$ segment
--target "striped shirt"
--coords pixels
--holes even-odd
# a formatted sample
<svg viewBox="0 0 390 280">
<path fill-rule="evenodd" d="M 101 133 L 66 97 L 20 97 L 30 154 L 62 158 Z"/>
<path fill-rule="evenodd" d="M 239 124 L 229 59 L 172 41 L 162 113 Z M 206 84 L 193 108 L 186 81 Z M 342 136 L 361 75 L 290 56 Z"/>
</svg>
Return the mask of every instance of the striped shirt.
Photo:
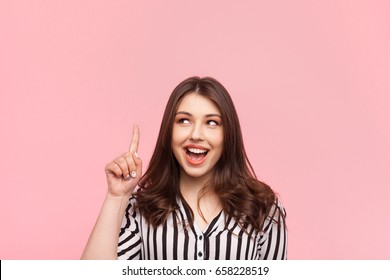
<svg viewBox="0 0 390 280">
<path fill-rule="evenodd" d="M 133 196 L 130 200 L 123 219 L 118 242 L 118 259 L 153 260 L 201 260 L 205 259 L 224 260 L 244 259 L 251 260 L 274 259 L 287 259 L 287 235 L 284 218 L 278 213 L 277 208 L 285 214 L 285 210 L 278 200 L 272 209 L 264 224 L 262 232 L 258 232 L 250 225 L 244 229 L 232 217 L 226 217 L 223 211 L 211 221 L 203 232 L 194 221 L 193 226 L 186 226 L 190 212 L 179 199 L 177 215 L 171 214 L 165 223 L 155 228 L 148 224 L 139 212 L 134 207 L 136 200 Z"/>
</svg>

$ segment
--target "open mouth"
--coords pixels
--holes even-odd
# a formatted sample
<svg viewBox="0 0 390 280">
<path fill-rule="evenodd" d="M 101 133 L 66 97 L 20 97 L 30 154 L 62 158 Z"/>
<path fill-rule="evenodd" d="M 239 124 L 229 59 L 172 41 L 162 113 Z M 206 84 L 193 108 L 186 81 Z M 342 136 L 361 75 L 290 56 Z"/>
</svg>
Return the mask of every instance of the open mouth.
<svg viewBox="0 0 390 280">
<path fill-rule="evenodd" d="M 208 150 L 204 149 L 194 148 L 187 148 L 186 151 L 187 158 L 191 164 L 199 164 L 203 162 L 206 157 Z"/>
</svg>

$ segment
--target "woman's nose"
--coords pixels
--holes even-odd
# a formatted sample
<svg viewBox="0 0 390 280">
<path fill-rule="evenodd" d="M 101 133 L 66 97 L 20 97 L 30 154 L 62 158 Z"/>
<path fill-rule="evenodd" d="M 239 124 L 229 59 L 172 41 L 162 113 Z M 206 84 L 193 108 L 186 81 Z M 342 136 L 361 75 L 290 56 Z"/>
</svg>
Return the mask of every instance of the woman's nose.
<svg viewBox="0 0 390 280">
<path fill-rule="evenodd" d="M 201 124 L 194 124 L 192 128 L 190 138 L 191 140 L 195 140 L 199 141 L 204 140 L 204 135 L 203 128 Z"/>
</svg>

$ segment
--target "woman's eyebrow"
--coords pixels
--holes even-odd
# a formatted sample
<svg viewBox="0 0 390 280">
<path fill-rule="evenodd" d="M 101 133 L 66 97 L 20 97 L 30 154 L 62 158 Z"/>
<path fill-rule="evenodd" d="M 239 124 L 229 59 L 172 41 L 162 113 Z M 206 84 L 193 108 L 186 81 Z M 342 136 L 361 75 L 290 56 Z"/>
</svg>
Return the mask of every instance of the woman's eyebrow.
<svg viewBox="0 0 390 280">
<path fill-rule="evenodd" d="M 221 115 L 217 114 L 207 114 L 206 117 L 218 117 L 222 119 Z"/>
<path fill-rule="evenodd" d="M 182 111 L 178 111 L 176 114 L 176 115 L 180 114 L 189 115 L 187 116 L 191 116 L 193 115 L 188 112 Z"/>
<path fill-rule="evenodd" d="M 176 114 L 176 115 L 180 114 L 189 115 L 187 116 L 192 116 L 192 114 L 188 112 L 184 111 L 178 111 Z M 207 114 L 204 116 L 209 117 L 218 117 L 222 119 L 221 115 L 217 114 Z"/>
</svg>

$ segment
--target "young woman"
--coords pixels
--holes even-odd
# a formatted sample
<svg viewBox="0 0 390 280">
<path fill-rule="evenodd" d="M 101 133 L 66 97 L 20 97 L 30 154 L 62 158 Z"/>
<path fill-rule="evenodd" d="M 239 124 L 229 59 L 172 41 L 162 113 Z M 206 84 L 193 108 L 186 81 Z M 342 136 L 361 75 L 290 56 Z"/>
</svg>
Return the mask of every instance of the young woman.
<svg viewBox="0 0 390 280">
<path fill-rule="evenodd" d="M 140 135 L 139 128 L 134 126 L 130 150 L 106 165 L 106 173 L 108 184 L 108 191 L 98 219 L 89 239 L 83 254 L 82 259 L 278 259 L 287 259 L 287 234 L 285 224 L 285 211 L 273 191 L 269 186 L 258 180 L 245 152 L 238 116 L 230 96 L 224 86 L 214 79 L 209 77 L 204 78 L 192 77 L 179 84 L 171 94 L 165 110 L 156 146 L 147 171 L 142 177 L 142 162 L 137 153 Z"/>
</svg>

